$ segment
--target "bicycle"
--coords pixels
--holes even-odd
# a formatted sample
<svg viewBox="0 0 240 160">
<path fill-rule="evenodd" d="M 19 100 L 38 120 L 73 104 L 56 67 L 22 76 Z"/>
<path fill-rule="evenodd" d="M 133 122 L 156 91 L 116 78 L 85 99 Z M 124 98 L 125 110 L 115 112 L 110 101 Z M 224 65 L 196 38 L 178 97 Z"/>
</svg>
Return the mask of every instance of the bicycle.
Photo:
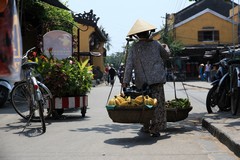
<svg viewBox="0 0 240 160">
<path fill-rule="evenodd" d="M 240 100 L 239 102 L 240 94 L 240 60 L 238 59 L 232 59 L 234 60 L 230 60 L 228 63 L 230 67 L 229 71 L 230 79 L 230 87 L 231 103 L 231 111 L 232 115 L 236 115 L 240 106 Z M 233 53 L 235 57 L 235 54 L 239 54 L 240 52 L 233 51 Z"/>
<path fill-rule="evenodd" d="M 225 74 L 220 82 L 220 83 L 225 81 L 226 79 L 228 82 L 228 83 L 224 85 L 228 85 L 228 90 L 227 94 L 229 98 L 230 102 L 229 108 L 230 108 L 232 115 L 236 115 L 238 111 L 240 100 L 239 102 L 240 94 L 240 58 L 239 60 L 240 51 L 236 51 L 235 49 L 231 49 L 229 46 L 228 49 L 227 54 L 228 52 L 231 56 L 230 60 L 228 60 L 227 64 L 229 67 L 228 72 Z M 221 83 L 220 86 L 222 85 Z"/>
<path fill-rule="evenodd" d="M 31 121 L 40 121 L 41 123 L 43 133 L 47 132 L 46 131 L 45 119 L 49 117 L 51 115 L 53 107 L 52 99 L 53 97 L 50 91 L 44 84 L 37 80 L 34 73 L 38 64 L 35 62 L 28 62 L 28 55 L 31 51 L 35 49 L 35 47 L 34 47 L 29 50 L 26 53 L 23 57 L 23 62 L 22 67 L 24 78 L 22 81 L 18 82 L 15 83 L 13 88 L 10 94 L 11 102 L 15 111 L 23 118 L 27 120 L 27 123 L 24 129 L 28 126 Z"/>
</svg>

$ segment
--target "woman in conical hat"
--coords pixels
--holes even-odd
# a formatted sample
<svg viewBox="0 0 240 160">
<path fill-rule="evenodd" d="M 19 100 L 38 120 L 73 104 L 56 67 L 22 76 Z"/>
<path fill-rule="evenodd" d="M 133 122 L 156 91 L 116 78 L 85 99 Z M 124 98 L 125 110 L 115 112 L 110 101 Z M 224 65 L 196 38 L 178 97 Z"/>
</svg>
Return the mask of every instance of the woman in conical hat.
<svg viewBox="0 0 240 160">
<path fill-rule="evenodd" d="M 143 89 L 143 86 L 146 86 L 146 83 L 149 86 L 151 95 L 149 95 L 153 98 L 157 98 L 158 104 L 156 107 L 155 112 L 150 125 L 150 122 L 145 123 L 141 130 L 145 132 L 149 132 L 152 137 L 160 136 L 160 132 L 166 128 L 166 112 L 164 103 L 165 101 L 164 90 L 163 85 L 166 81 L 166 70 L 164 67 L 164 61 L 169 58 L 170 52 L 164 49 L 164 48 L 158 41 L 150 39 L 151 33 L 155 31 L 156 27 L 142 20 L 137 20 L 127 35 L 129 37 L 134 37 L 139 40 L 131 46 L 128 53 L 126 61 L 124 78 L 123 81 L 123 87 L 130 83 L 133 68 L 134 69 L 135 75 L 135 84 L 138 89 Z"/>
<path fill-rule="evenodd" d="M 145 31 L 147 32 L 151 31 L 149 32 L 154 32 L 156 28 L 156 27 L 144 21 L 145 20 L 138 19 L 132 27 L 128 33 L 127 36 L 134 36 L 138 33 L 145 32 Z"/>
</svg>

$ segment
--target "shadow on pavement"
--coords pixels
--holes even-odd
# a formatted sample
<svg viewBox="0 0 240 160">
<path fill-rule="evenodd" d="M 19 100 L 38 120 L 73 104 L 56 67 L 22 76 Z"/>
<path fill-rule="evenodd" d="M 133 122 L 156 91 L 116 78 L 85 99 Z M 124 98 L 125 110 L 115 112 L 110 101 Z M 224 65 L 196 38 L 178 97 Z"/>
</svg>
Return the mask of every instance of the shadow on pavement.
<svg viewBox="0 0 240 160">
<path fill-rule="evenodd" d="M 159 137 L 150 137 L 150 135 L 145 133 L 139 132 L 138 131 L 138 136 L 134 137 L 124 138 L 114 138 L 106 140 L 103 142 L 111 145 L 119 145 L 124 147 L 122 148 L 129 148 L 137 146 L 150 145 L 151 145 L 157 142 L 158 140 L 170 138 L 170 136 L 166 134 L 162 135 Z"/>
<path fill-rule="evenodd" d="M 73 115 L 73 114 L 71 115 L 62 115 L 58 117 L 52 117 L 47 120 L 49 123 L 54 123 L 61 122 L 59 123 L 64 122 L 69 122 L 84 121 L 89 121 L 90 119 L 90 117 L 88 116 L 83 117 L 80 115 L 75 115 L 77 114 Z"/>
<path fill-rule="evenodd" d="M 9 123 L 4 127 L 1 127 L 0 130 L 2 130 L 6 132 L 15 131 L 17 131 L 13 133 L 16 134 L 18 134 L 20 136 L 25 135 L 23 136 L 30 137 L 35 137 L 39 136 L 43 134 L 41 126 L 41 123 L 39 122 L 31 122 L 29 126 L 26 126 L 27 122 L 25 120 L 21 119 L 17 122 Z M 46 127 L 47 126 L 50 124 L 46 123 Z"/>
<path fill-rule="evenodd" d="M 131 129 L 133 130 L 140 129 L 140 126 L 139 125 L 127 124 L 123 125 L 119 124 L 117 124 L 113 123 L 115 124 L 110 124 L 100 125 L 96 127 L 80 128 L 75 130 L 71 130 L 71 131 L 84 132 L 94 132 L 98 133 L 111 134 L 114 132 L 119 132 L 125 130 Z"/>
<path fill-rule="evenodd" d="M 0 106 L 0 114 L 17 114 L 13 107 L 12 106 L 8 101 L 7 103 L 2 106 Z"/>
</svg>

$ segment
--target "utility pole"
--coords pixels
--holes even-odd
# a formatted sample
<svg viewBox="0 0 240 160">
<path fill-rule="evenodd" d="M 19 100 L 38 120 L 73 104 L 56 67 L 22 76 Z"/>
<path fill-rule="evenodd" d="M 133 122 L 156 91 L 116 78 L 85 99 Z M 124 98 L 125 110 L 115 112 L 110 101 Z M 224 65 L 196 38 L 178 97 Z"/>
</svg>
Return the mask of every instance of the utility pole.
<svg viewBox="0 0 240 160">
<path fill-rule="evenodd" d="M 234 0 L 232 2 L 232 38 L 233 48 L 235 52 L 235 41 L 234 43 L 235 39 L 234 36 L 235 38 L 234 30 Z"/>
<path fill-rule="evenodd" d="M 165 44 L 167 41 L 168 25 L 167 23 L 168 19 L 168 15 L 166 12 L 165 18 L 165 22 L 164 35 L 164 39 L 163 40 Z"/>
</svg>

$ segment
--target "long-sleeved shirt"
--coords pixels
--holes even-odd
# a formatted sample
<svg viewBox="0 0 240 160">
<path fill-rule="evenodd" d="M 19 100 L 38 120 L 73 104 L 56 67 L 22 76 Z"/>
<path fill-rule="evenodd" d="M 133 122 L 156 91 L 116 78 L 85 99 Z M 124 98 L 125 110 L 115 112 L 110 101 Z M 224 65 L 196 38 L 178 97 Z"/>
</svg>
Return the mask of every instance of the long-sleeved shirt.
<svg viewBox="0 0 240 160">
<path fill-rule="evenodd" d="M 135 84 L 138 89 L 141 89 L 143 84 L 146 83 L 149 85 L 154 84 L 161 83 L 165 83 L 166 81 L 166 71 L 164 65 L 164 60 L 168 59 L 170 53 L 165 50 L 159 42 L 155 41 L 137 41 L 129 50 L 129 52 L 127 56 L 124 76 L 123 83 L 129 83 L 131 79 L 132 72 L 133 68 L 135 72 Z"/>
</svg>

